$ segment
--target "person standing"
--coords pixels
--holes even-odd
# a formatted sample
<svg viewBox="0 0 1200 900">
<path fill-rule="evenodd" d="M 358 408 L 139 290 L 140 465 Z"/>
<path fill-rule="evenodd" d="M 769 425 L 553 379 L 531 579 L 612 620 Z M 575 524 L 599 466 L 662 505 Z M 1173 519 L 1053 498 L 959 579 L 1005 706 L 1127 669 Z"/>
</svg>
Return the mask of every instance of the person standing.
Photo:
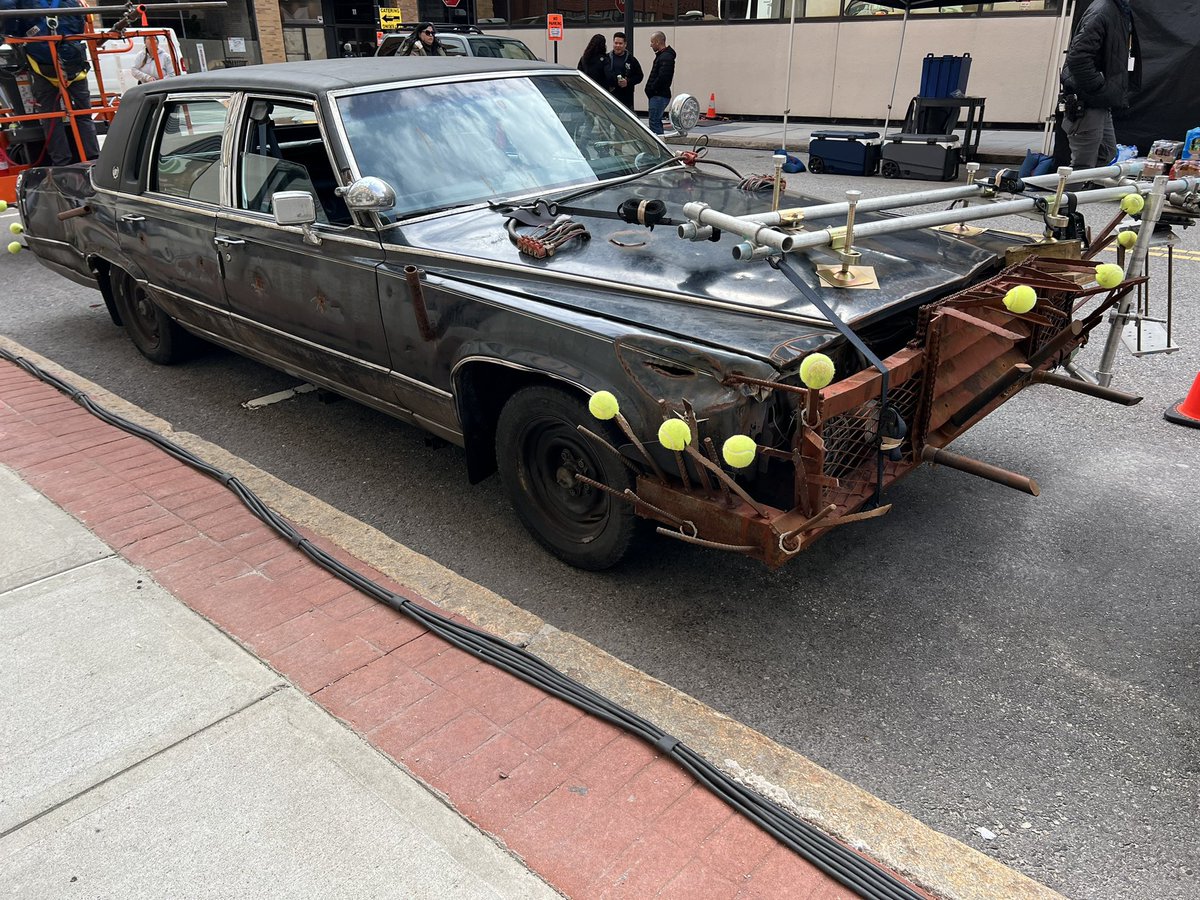
<svg viewBox="0 0 1200 900">
<path fill-rule="evenodd" d="M 634 106 L 634 88 L 643 81 L 644 74 L 639 62 L 628 49 L 625 32 L 616 32 L 613 36 L 613 49 L 606 59 L 606 76 L 605 85 L 617 100 L 632 111 Z"/>
<path fill-rule="evenodd" d="M 607 45 L 603 34 L 595 34 L 589 41 L 577 65 L 578 70 L 582 72 L 602 87 L 606 85 L 606 75 Z"/>
<path fill-rule="evenodd" d="M 671 97 L 676 58 L 676 52 L 667 44 L 665 33 L 658 31 L 650 35 L 650 46 L 655 54 L 655 59 L 645 84 L 645 92 L 648 98 L 649 108 L 649 125 L 652 132 L 659 135 L 663 134 L 663 115 Z"/>
<path fill-rule="evenodd" d="M 430 22 L 422 22 L 417 25 L 405 42 L 399 55 L 406 56 L 448 56 L 444 45 L 437 40 L 435 26 Z"/>
<path fill-rule="evenodd" d="M 1111 112 L 1127 108 L 1131 93 L 1140 88 L 1141 74 L 1140 52 L 1129 0 L 1094 0 L 1085 11 L 1070 42 L 1061 77 L 1065 111 L 1063 127 L 1069 139 L 1072 167 L 1089 168 L 1107 165 L 1115 156 L 1117 142 Z"/>
<path fill-rule="evenodd" d="M 63 97 L 64 92 L 72 109 L 88 109 L 91 105 L 87 74 L 90 68 L 86 46 L 82 41 L 61 41 L 56 45 L 61 79 L 56 71 L 52 52 L 48 43 L 36 42 L 25 44 L 27 62 L 31 73 L 31 91 L 40 112 L 64 110 Z M 0 0 L 0 10 L 22 9 L 31 11 L 28 17 L 7 19 L 4 24 L 5 34 L 24 37 L 75 36 L 85 32 L 86 14 L 70 14 L 68 10 L 86 8 L 80 0 Z M 42 120 L 47 153 L 51 164 L 57 166 L 68 165 L 74 160 L 68 136 L 71 132 L 70 125 L 56 117 Z M 75 117 L 83 160 L 95 159 L 100 153 L 94 120 L 89 114 Z M 52 31 L 46 15 L 57 16 L 57 27 Z"/>
</svg>

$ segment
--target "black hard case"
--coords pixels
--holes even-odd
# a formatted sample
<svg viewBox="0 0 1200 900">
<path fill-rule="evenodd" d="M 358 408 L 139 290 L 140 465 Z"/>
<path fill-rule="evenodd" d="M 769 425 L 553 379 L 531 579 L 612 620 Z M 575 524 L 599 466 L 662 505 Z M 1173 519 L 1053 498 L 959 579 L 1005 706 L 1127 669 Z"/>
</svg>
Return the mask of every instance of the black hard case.
<svg viewBox="0 0 1200 900">
<path fill-rule="evenodd" d="M 899 177 L 928 180 L 947 181 L 957 179 L 959 159 L 959 140 L 958 136 L 913 134 L 890 134 L 881 149 L 882 171 L 885 177 Z"/>
<path fill-rule="evenodd" d="M 880 154 L 879 131 L 826 131 L 812 132 L 809 148 L 809 170 L 818 173 L 867 176 L 875 174 L 879 166 Z M 814 169 L 813 158 L 820 159 L 820 164 Z"/>
</svg>

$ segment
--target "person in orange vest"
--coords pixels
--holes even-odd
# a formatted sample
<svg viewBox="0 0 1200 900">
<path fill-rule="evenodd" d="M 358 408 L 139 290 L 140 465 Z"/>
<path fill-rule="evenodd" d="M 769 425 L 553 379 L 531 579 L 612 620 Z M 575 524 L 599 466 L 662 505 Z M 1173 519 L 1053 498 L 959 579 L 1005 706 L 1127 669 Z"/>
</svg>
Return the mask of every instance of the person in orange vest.
<svg viewBox="0 0 1200 900">
<path fill-rule="evenodd" d="M 64 87 L 72 109 L 86 109 L 91 105 L 87 74 L 90 68 L 85 43 L 78 41 L 58 42 L 58 58 L 62 76 L 61 82 L 56 72 L 52 52 L 47 43 L 24 43 L 27 63 L 32 75 L 32 94 L 40 111 L 63 110 L 62 92 Z M 80 0 L 0 0 L 0 10 L 24 9 L 30 11 L 30 16 L 5 20 L 5 33 L 12 36 L 29 37 L 43 37 L 55 34 L 68 36 L 82 34 L 85 29 L 85 15 L 71 14 L 67 10 L 86 8 Z M 47 152 L 52 165 L 69 165 L 73 160 L 69 125 L 57 118 L 42 120 Z M 75 117 L 84 160 L 94 159 L 100 154 L 94 121 L 90 115 Z M 57 18 L 57 26 L 52 29 L 47 16 Z"/>
</svg>

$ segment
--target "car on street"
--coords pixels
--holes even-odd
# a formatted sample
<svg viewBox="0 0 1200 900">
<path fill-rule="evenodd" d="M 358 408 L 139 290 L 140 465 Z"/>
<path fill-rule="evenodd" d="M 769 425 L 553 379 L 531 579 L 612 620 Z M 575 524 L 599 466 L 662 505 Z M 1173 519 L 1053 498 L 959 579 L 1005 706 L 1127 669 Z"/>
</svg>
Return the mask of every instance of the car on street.
<svg viewBox="0 0 1200 900">
<path fill-rule="evenodd" d="M 435 25 L 439 41 L 445 48 L 448 56 L 471 56 L 498 59 L 535 60 L 539 58 L 520 39 L 486 34 L 474 26 Z M 403 32 L 384 34 L 376 51 L 376 56 L 394 56 L 399 54 L 410 34 Z"/>
<path fill-rule="evenodd" d="M 1012 236 L 986 233 L 969 240 L 927 228 L 855 244 L 877 281 L 858 290 L 825 287 L 816 266 L 839 258 L 826 248 L 788 255 L 721 243 L 721 228 L 695 228 L 682 209 L 702 205 L 738 218 L 770 210 L 771 192 L 705 162 L 702 146 L 678 155 L 577 70 L 534 61 L 420 58 L 399 69 L 362 58 L 225 69 L 138 86 L 127 92 L 95 165 L 32 169 L 23 174 L 17 193 L 29 245 L 45 266 L 101 292 L 111 316 L 149 360 L 166 365 L 186 359 L 199 337 L 430 431 L 465 449 L 467 476 L 474 482 L 497 472 L 519 518 L 540 543 L 573 566 L 604 569 L 647 540 L 648 523 L 668 537 L 781 565 L 830 529 L 885 513 L 884 490 L 925 461 L 954 463 L 944 446 L 1082 343 L 1095 321 L 1071 321 L 1082 288 L 1078 261 L 1005 259 Z M 1017 283 L 1038 284 L 1037 310 L 1010 311 L 1000 299 Z M 785 192 L 782 205 L 798 209 L 818 201 Z"/>
</svg>

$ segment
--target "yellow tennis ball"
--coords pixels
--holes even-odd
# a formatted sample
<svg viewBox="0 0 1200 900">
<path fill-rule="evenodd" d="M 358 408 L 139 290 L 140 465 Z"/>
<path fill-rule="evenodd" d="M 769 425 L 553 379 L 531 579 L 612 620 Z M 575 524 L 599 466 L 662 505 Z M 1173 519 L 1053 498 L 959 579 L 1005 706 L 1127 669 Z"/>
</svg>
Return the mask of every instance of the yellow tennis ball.
<svg viewBox="0 0 1200 900">
<path fill-rule="evenodd" d="M 1137 233 L 1133 231 L 1121 231 L 1116 239 L 1119 246 L 1125 249 L 1130 249 L 1136 244 L 1137 238 Z"/>
<path fill-rule="evenodd" d="M 676 418 L 670 418 L 663 422 L 658 431 L 658 437 L 661 444 L 668 449 L 675 451 L 682 451 L 691 441 L 691 431 L 686 422 Z"/>
<path fill-rule="evenodd" d="M 16 254 L 20 252 L 22 248 L 22 244 L 18 241 L 14 241 L 9 243 L 7 247 L 8 251 L 13 254 Z"/>
<path fill-rule="evenodd" d="M 826 355 L 822 353 L 814 353 L 807 356 L 801 363 L 799 373 L 802 381 L 809 389 L 820 389 L 830 384 L 833 380 L 835 373 L 835 367 L 833 361 Z"/>
<path fill-rule="evenodd" d="M 745 468 L 753 463 L 757 450 L 757 445 L 751 438 L 745 435 L 734 435 L 727 439 L 722 446 L 722 455 L 726 463 L 734 468 Z"/>
<path fill-rule="evenodd" d="M 0 200 L 0 212 L 5 212 L 8 208 L 8 204 L 5 200 Z"/>
<path fill-rule="evenodd" d="M 9 227 L 9 231 L 14 235 L 18 235 L 23 233 L 24 229 L 22 224 L 18 222 L 12 222 Z"/>
<path fill-rule="evenodd" d="M 602 420 L 610 420 L 619 414 L 619 405 L 617 399 L 611 392 L 603 390 L 595 393 L 589 400 L 588 407 L 591 414 L 596 418 Z"/>
<path fill-rule="evenodd" d="M 1120 202 L 1120 206 L 1123 212 L 1129 215 L 1135 215 L 1141 212 L 1145 205 L 1145 201 L 1140 193 L 1126 194 Z"/>
<path fill-rule="evenodd" d="M 1003 298 L 1003 303 L 1008 310 L 1016 314 L 1023 314 L 1029 312 L 1036 304 L 1038 299 L 1035 290 L 1027 285 L 1020 285 L 1009 290 Z"/>
<path fill-rule="evenodd" d="M 1098 284 L 1102 287 L 1108 289 L 1114 288 L 1122 283 L 1124 279 L 1124 273 L 1121 267 L 1115 264 L 1110 263 L 1106 263 L 1095 266 L 1095 278 Z"/>
</svg>

